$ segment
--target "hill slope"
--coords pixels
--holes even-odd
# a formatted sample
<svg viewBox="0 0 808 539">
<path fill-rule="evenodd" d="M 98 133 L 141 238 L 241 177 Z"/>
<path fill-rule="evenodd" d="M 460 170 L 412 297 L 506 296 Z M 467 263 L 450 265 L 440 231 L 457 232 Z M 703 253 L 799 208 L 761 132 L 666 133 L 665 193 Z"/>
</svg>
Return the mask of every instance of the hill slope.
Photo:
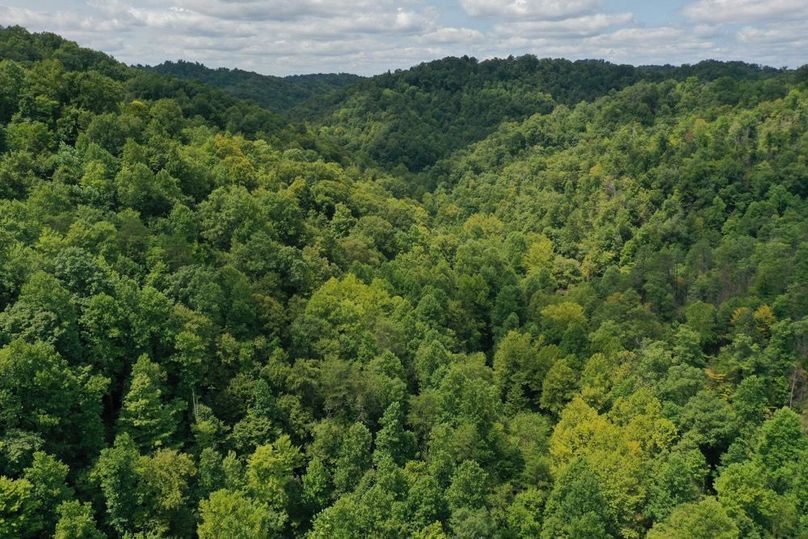
<svg viewBox="0 0 808 539">
<path fill-rule="evenodd" d="M 53 35 L 0 28 L 0 537 L 275 537 L 540 538 L 801 537 L 808 536 L 808 87 L 804 71 L 773 72 L 743 65 L 711 64 L 702 78 L 654 67 L 648 81 L 567 83 L 567 102 L 546 101 L 544 90 L 519 81 L 494 84 L 486 73 L 469 78 L 465 60 L 440 63 L 447 70 L 400 87 L 399 107 L 444 95 L 466 112 L 490 102 L 515 118 L 495 125 L 443 119 L 458 130 L 425 172 L 419 200 L 402 195 L 415 175 L 358 167 L 349 153 L 332 162 L 328 141 L 207 85 L 133 69 Z M 346 107 L 365 106 L 377 81 L 345 92 Z M 569 68 L 618 73 L 596 62 Z M 347 137 L 335 125 L 321 132 Z M 410 118 L 422 109 L 397 109 Z"/>
<path fill-rule="evenodd" d="M 161 74 L 200 82 L 220 89 L 238 98 L 252 101 L 272 111 L 284 114 L 310 99 L 322 97 L 330 93 L 357 83 L 362 77 L 346 73 L 332 74 L 312 74 L 281 77 L 269 76 L 243 70 L 222 68 L 210 69 L 199 63 L 179 61 L 177 62 L 165 62 L 159 65 L 147 68 Z"/>
<path fill-rule="evenodd" d="M 398 166 L 413 172 L 424 170 L 456 150 L 485 137 L 504 121 L 521 120 L 533 114 L 547 112 L 558 105 L 568 105 L 591 100 L 640 81 L 683 80 L 691 76 L 703 81 L 724 80 L 731 88 L 733 80 L 756 80 L 776 78 L 783 74 L 779 70 L 735 62 L 727 63 L 708 61 L 691 66 L 659 66 L 637 67 L 592 60 L 539 59 L 529 55 L 523 57 L 480 61 L 473 58 L 448 58 L 422 64 L 412 68 L 369 78 L 322 102 L 308 104 L 314 124 L 323 125 L 323 133 L 353 153 L 360 162 L 370 165 L 378 165 L 390 170 Z"/>
</svg>

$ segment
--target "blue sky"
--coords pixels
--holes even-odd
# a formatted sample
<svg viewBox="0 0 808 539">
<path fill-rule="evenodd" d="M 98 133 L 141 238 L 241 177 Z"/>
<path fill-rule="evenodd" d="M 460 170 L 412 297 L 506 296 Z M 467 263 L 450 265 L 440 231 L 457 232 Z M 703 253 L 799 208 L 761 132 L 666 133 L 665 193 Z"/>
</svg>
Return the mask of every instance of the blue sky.
<svg viewBox="0 0 808 539">
<path fill-rule="evenodd" d="M 776 66 L 797 66 L 808 63 L 808 0 L 436 0 L 38 0 L 0 0 L 0 25 L 20 24 L 34 31 L 53 31 L 89 47 L 106 51 L 126 63 L 152 64 L 179 59 L 198 61 L 213 67 L 235 67 L 275 75 L 317 72 L 347 72 L 373 74 L 451 55 L 468 55 L 484 58 L 532 53 L 540 57 L 599 58 L 625 63 L 692 63 L 706 58 L 742 60 Z"/>
</svg>

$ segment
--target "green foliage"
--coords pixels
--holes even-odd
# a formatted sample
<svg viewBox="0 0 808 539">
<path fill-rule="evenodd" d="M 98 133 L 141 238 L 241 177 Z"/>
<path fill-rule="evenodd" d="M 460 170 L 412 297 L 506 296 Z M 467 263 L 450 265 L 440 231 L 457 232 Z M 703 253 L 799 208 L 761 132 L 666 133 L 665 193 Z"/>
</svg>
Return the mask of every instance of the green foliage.
<svg viewBox="0 0 808 539">
<path fill-rule="evenodd" d="M 253 497 L 266 503 L 272 508 L 280 513 L 285 509 L 289 502 L 288 500 L 290 484 L 293 480 L 293 472 L 299 465 L 301 456 L 298 449 L 291 444 L 289 437 L 284 435 L 272 444 L 259 446 L 250 458 L 246 470 L 247 488 Z"/>
<path fill-rule="evenodd" d="M 152 69 L 132 68 L 55 36 L 12 27 L 0 31 L 0 537 L 503 537 L 808 537 L 808 359 L 808 167 L 808 98 L 803 71 L 779 70 L 733 62 L 637 68 L 594 61 L 450 58 L 367 79 L 323 75 L 282 80 L 182 63 Z M 255 103 L 274 103 L 285 119 Z"/>
<path fill-rule="evenodd" d="M 98 460 L 91 471 L 90 478 L 100 488 L 106 502 L 106 520 L 119 534 L 134 533 L 146 533 L 165 534 L 171 532 L 187 534 L 189 518 L 187 505 L 190 482 L 196 473 L 194 462 L 190 456 L 172 449 L 160 449 L 151 456 L 141 455 L 130 436 L 126 433 L 117 436 L 113 447 L 102 450 Z"/>
<path fill-rule="evenodd" d="M 56 511 L 60 503 L 73 496 L 72 489 L 67 486 L 66 481 L 69 467 L 43 452 L 36 452 L 30 467 L 24 470 L 23 477 L 31 483 L 31 506 L 36 515 L 28 526 L 31 533 L 36 534 L 51 534 L 56 526 L 57 516 Z"/>
<path fill-rule="evenodd" d="M 121 535 L 134 530 L 135 524 L 135 512 L 139 505 L 137 494 L 139 454 L 131 439 L 126 433 L 117 437 L 113 447 L 103 449 L 92 471 L 92 478 L 98 485 L 105 499 L 106 511 L 106 522 Z"/>
<path fill-rule="evenodd" d="M 141 449 L 159 448 L 168 444 L 176 427 L 177 417 L 182 405 L 180 402 L 164 403 L 163 395 L 165 391 L 166 374 L 159 365 L 149 360 L 148 356 L 142 354 L 133 366 L 128 390 L 123 401 L 119 418 L 119 427 L 122 432 L 127 432 Z"/>
<path fill-rule="evenodd" d="M 546 503 L 542 534 L 542 538 L 567 537 L 610 537 L 613 532 L 612 518 L 608 511 L 608 505 L 603 497 L 596 477 L 583 462 L 577 462 L 567 468 L 564 474 L 558 477 Z"/>
<path fill-rule="evenodd" d="M 739 537 L 738 528 L 728 515 L 726 509 L 714 498 L 708 497 L 699 502 L 683 504 L 676 508 L 672 514 L 665 520 L 655 525 L 650 531 L 647 537 L 651 539 L 661 538 L 672 539 L 682 538 L 707 539 L 713 538 L 732 539 Z"/>
<path fill-rule="evenodd" d="M 58 508 L 59 520 L 56 525 L 54 539 L 101 539 L 105 536 L 97 529 L 95 521 L 92 514 L 92 509 L 89 503 L 82 503 L 75 500 L 63 502 Z"/>
<path fill-rule="evenodd" d="M 397 465 L 403 465 L 413 454 L 415 439 L 413 433 L 405 430 L 404 415 L 400 402 L 396 401 L 387 408 L 380 420 L 380 428 L 376 434 L 374 460 L 378 460 L 387 457 L 391 458 Z"/>
<path fill-rule="evenodd" d="M 556 361 L 548 371 L 542 386 L 540 403 L 541 407 L 552 413 L 558 413 L 563 409 L 565 404 L 575 393 L 577 380 L 576 375 L 566 360 L 562 358 Z"/>
<path fill-rule="evenodd" d="M 32 484 L 25 479 L 13 480 L 3 476 L 0 479 L 0 531 L 4 537 L 20 537 L 26 535 L 31 525 L 31 520 L 35 518 L 34 510 L 31 500 Z"/>
<path fill-rule="evenodd" d="M 0 350 L 0 393 L 3 404 L 2 424 L 4 432 L 29 432 L 42 440 L 43 448 L 49 453 L 67 462 L 87 462 L 87 457 L 95 454 L 103 445 L 102 403 L 101 398 L 107 387 L 108 380 L 91 372 L 89 367 L 70 366 L 50 345 L 41 342 L 29 344 L 19 340 L 15 340 Z"/>
<path fill-rule="evenodd" d="M 487 490 L 486 486 L 488 479 L 486 472 L 474 461 L 463 461 L 453 475 L 449 486 L 446 492 L 446 499 L 450 510 L 454 511 L 465 508 L 470 509 L 477 509 L 484 506 L 484 494 Z"/>
<path fill-rule="evenodd" d="M 493 363 L 495 379 L 506 401 L 517 410 L 524 408 L 531 403 L 535 405 L 537 396 L 541 395 L 544 400 L 542 385 L 548 373 L 554 370 L 558 371 L 554 364 L 547 364 L 553 359 L 547 356 L 550 350 L 540 348 L 537 343 L 532 342 L 530 334 L 521 334 L 512 330 L 499 341 Z M 547 396 L 548 404 L 553 397 Z M 558 376 L 561 372 L 556 372 L 553 376 Z M 556 386 L 555 382 L 549 386 Z M 554 391 L 552 387 L 547 388 Z"/>
<path fill-rule="evenodd" d="M 556 104 L 573 105 L 579 102 L 592 100 L 609 92 L 644 80 L 681 79 L 693 76 L 708 80 L 715 79 L 726 73 L 752 79 L 773 77 L 777 72 L 749 65 L 703 62 L 694 66 L 637 68 L 591 60 L 570 61 L 542 59 L 526 55 L 521 57 L 480 61 L 466 56 L 459 58 L 452 57 L 421 64 L 411 69 L 380 75 L 349 87 L 336 99 L 307 104 L 315 117 L 325 117 L 325 135 L 347 130 L 336 142 L 358 154 L 361 160 L 374 162 L 390 168 L 402 165 L 411 171 L 418 171 L 431 166 L 454 151 L 486 137 L 502 122 L 522 119 L 537 113 L 546 113 Z M 639 93 L 634 100 L 643 104 L 633 110 L 647 122 L 653 117 L 657 97 L 652 91 Z M 519 151 L 530 142 L 522 136 L 512 136 L 503 140 L 504 153 Z"/>
<path fill-rule="evenodd" d="M 329 94 L 359 82 L 362 78 L 348 73 L 299 75 L 280 77 L 269 76 L 241 70 L 221 68 L 214 70 L 199 64 L 180 60 L 176 62 L 165 62 L 151 68 L 158 73 L 180 78 L 194 80 L 220 89 L 236 97 L 251 100 L 268 109 L 280 113 L 287 113 L 308 100 L 327 98 Z"/>
<path fill-rule="evenodd" d="M 242 493 L 225 490 L 217 490 L 211 494 L 209 498 L 200 502 L 201 521 L 197 530 L 198 536 L 203 539 L 211 539 L 223 537 L 231 537 L 235 539 L 248 539 L 256 537 L 271 537 L 283 525 L 283 518 L 275 513 L 265 504 L 247 497 Z"/>
</svg>

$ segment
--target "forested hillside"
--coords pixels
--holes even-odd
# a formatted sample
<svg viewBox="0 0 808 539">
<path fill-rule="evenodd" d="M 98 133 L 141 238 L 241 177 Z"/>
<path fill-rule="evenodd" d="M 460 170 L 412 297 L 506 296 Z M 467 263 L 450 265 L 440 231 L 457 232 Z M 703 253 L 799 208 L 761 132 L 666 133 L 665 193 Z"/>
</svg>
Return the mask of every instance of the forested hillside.
<svg viewBox="0 0 808 539">
<path fill-rule="evenodd" d="M 519 120 L 536 113 L 547 113 L 558 105 L 573 106 L 582 101 L 590 101 L 641 81 L 684 80 L 689 77 L 725 85 L 727 94 L 738 99 L 738 80 L 755 81 L 764 86 L 767 80 L 783 74 L 777 70 L 737 62 L 725 63 L 707 61 L 693 66 L 660 66 L 636 67 L 593 60 L 570 61 L 561 59 L 540 59 L 527 55 L 518 58 L 496 59 L 479 62 L 473 58 L 448 58 L 419 65 L 411 69 L 374 77 L 352 86 L 332 99 L 313 100 L 306 105 L 324 127 L 322 134 L 349 150 L 360 163 L 382 166 L 389 170 L 418 172 L 430 167 L 453 152 L 485 137 L 504 121 Z"/>
<path fill-rule="evenodd" d="M 488 63 L 454 58 L 367 80 L 284 117 L 211 86 L 132 68 L 55 36 L 0 28 L 0 537 L 400 538 L 808 538 L 808 72 L 712 62 L 692 66 L 643 68 L 525 58 Z"/>
<path fill-rule="evenodd" d="M 504 121 L 523 119 L 535 113 L 547 113 L 559 104 L 571 106 L 581 101 L 590 101 L 640 81 L 684 80 L 689 77 L 716 82 L 726 99 L 738 101 L 747 88 L 738 82 L 757 82 L 756 91 L 776 91 L 779 82 L 768 80 L 783 77 L 782 70 L 738 62 L 703 61 L 695 65 L 637 67 L 592 60 L 539 59 L 528 54 L 519 58 L 495 59 L 479 62 L 473 58 L 446 58 L 366 79 L 344 74 L 298 76 L 277 78 L 237 70 L 213 69 L 189 62 L 167 62 L 150 69 L 166 74 L 213 85 L 237 97 L 253 101 L 277 112 L 292 113 L 294 117 L 321 127 L 320 136 L 351 153 L 353 161 L 363 166 L 382 167 L 400 174 L 423 171 L 453 152 L 485 137 Z"/>
<path fill-rule="evenodd" d="M 308 100 L 323 97 L 358 82 L 362 77 L 346 73 L 297 75 L 282 77 L 269 76 L 238 69 L 210 69 L 199 63 L 178 61 L 164 63 L 148 68 L 158 73 L 201 82 L 220 89 L 238 98 L 251 100 L 268 109 L 278 113 L 287 113 Z"/>
</svg>

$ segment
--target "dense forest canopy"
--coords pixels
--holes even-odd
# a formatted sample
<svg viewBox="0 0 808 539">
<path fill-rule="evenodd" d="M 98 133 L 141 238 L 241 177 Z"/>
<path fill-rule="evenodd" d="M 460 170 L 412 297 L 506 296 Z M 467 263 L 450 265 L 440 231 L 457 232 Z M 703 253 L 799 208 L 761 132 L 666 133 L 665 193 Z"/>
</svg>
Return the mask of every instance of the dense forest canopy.
<svg viewBox="0 0 808 539">
<path fill-rule="evenodd" d="M 558 105 L 573 106 L 582 101 L 589 101 L 642 81 L 684 80 L 690 76 L 705 81 L 719 81 L 734 98 L 739 98 L 737 80 L 758 81 L 765 87 L 765 81 L 783 75 L 780 70 L 736 62 L 726 63 L 707 61 L 694 65 L 637 67 L 594 60 L 539 59 L 532 55 L 479 61 L 473 58 L 446 58 L 364 80 L 328 98 L 308 101 L 300 108 L 323 127 L 321 135 L 333 139 L 348 150 L 358 162 L 382 166 L 389 170 L 420 172 L 453 152 L 485 137 L 504 121 L 523 119 L 533 114 L 548 112 Z"/>
<path fill-rule="evenodd" d="M 219 88 L 236 97 L 253 101 L 262 106 L 275 112 L 288 114 L 297 106 L 309 100 L 316 99 L 354 84 L 362 78 L 358 76 L 345 73 L 296 75 L 281 77 L 263 75 L 238 69 L 210 69 L 201 64 L 181 60 L 176 62 L 167 62 L 148 68 L 162 74 L 180 78 L 194 80 Z"/>
<path fill-rule="evenodd" d="M 217 71 L 211 84 L 126 65 L 57 36 L 0 28 L 0 537 L 401 538 L 764 538 L 808 536 L 808 73 L 721 62 L 636 68 L 595 61 L 451 58 L 358 81 L 311 78 L 305 103 L 266 110 L 267 88 L 238 72 Z"/>
</svg>

